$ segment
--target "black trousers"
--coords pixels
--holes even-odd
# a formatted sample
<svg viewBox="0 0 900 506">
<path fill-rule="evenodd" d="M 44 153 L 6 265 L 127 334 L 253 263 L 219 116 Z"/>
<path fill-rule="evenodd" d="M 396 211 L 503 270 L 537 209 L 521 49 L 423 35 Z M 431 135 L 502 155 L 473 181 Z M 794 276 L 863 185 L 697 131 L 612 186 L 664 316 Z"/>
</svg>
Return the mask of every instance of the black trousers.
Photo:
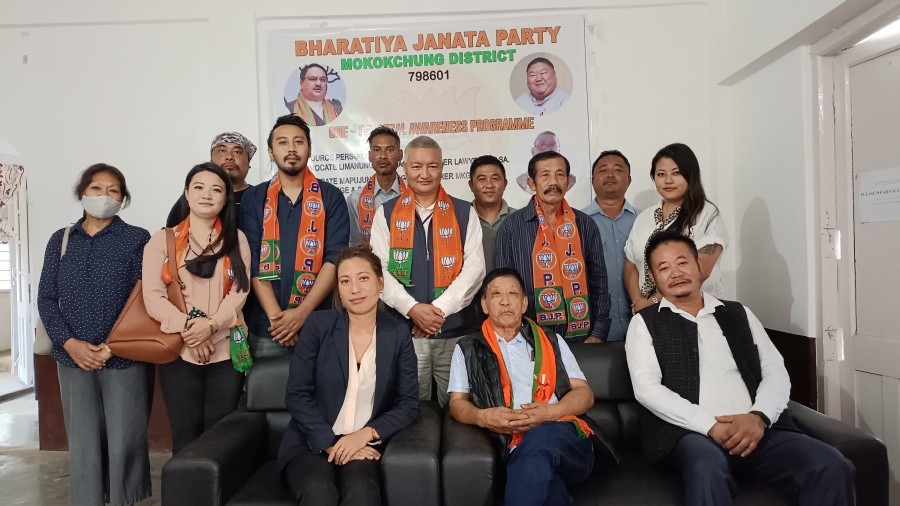
<svg viewBox="0 0 900 506">
<path fill-rule="evenodd" d="M 356 505 L 364 506 L 381 504 L 380 461 L 372 460 L 357 460 L 341 466 L 327 462 L 327 454 L 316 454 L 305 452 L 293 458 L 284 469 L 283 476 L 298 505 L 324 506 L 339 505 L 345 506 Z"/>
<path fill-rule="evenodd" d="M 233 368 L 231 359 L 204 365 L 196 365 L 179 358 L 172 362 L 158 366 L 160 383 L 170 423 L 173 442 L 173 456 L 226 415 L 236 409 L 243 386 L 244 376 Z"/>
</svg>

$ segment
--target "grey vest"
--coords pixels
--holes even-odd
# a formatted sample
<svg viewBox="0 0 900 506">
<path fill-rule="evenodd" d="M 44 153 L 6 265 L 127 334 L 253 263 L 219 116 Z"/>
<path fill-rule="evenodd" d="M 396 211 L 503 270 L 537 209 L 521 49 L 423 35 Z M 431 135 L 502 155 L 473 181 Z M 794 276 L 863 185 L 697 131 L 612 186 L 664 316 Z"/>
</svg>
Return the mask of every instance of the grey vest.
<svg viewBox="0 0 900 506">
<path fill-rule="evenodd" d="M 405 287 L 406 291 L 418 302 L 431 303 L 434 299 L 433 241 L 431 225 L 426 232 L 420 217 L 415 213 L 413 256 L 411 275 L 412 286 Z M 447 317 L 441 331 L 435 338 L 452 338 L 467 334 L 476 330 L 478 326 L 475 309 L 475 300 L 473 303 L 458 312 Z M 451 197 L 464 248 L 466 239 L 469 214 L 472 207 L 470 203 Z M 388 226 L 389 232 L 393 227 L 391 216 L 392 212 L 400 197 L 385 202 L 382 207 Z M 405 320 L 411 326 L 412 322 L 401 314 L 401 320 Z"/>
<path fill-rule="evenodd" d="M 666 308 L 659 308 L 658 303 L 639 311 L 650 333 L 662 374 L 661 384 L 694 404 L 698 404 L 700 391 L 698 333 L 697 324 Z M 732 301 L 722 301 L 724 305 L 716 308 L 714 316 L 724 335 L 750 397 L 754 402 L 758 387 L 762 379 L 761 367 L 758 349 L 754 343 L 746 312 L 742 304 Z M 642 419 L 642 447 L 649 461 L 654 464 L 662 461 L 671 451 L 680 438 L 692 431 L 667 423 L 644 408 Z M 772 427 L 796 430 L 790 412 L 786 408 Z"/>
</svg>

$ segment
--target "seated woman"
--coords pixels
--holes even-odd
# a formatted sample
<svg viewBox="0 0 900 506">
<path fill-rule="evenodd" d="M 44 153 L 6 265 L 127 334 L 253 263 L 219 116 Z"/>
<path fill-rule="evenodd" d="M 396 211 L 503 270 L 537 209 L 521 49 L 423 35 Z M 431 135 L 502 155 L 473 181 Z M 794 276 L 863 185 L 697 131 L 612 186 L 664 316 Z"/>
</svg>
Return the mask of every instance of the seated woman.
<svg viewBox="0 0 900 506">
<path fill-rule="evenodd" d="M 342 309 L 314 312 L 302 328 L 291 361 L 285 401 L 292 417 L 279 449 L 278 461 L 283 477 L 299 504 L 322 505 L 351 504 L 371 505 L 381 503 L 380 468 L 381 447 L 394 433 L 412 424 L 418 413 L 418 386 L 416 358 L 408 326 L 379 310 L 379 296 L 384 284 L 381 262 L 368 246 L 354 246 L 344 250 L 336 261 L 337 285 Z"/>
<path fill-rule="evenodd" d="M 702 289 L 716 297 L 722 297 L 724 292 L 718 260 L 728 243 L 728 235 L 717 207 L 707 199 L 701 180 L 699 163 L 693 151 L 687 145 L 677 143 L 661 148 L 652 160 L 650 175 L 661 198 L 660 203 L 643 211 L 636 219 L 625 246 L 625 258 L 623 274 L 626 289 L 632 302 L 632 308 L 635 313 L 659 301 L 660 297 L 649 271 L 644 251 L 649 239 L 662 230 L 676 231 L 692 239 L 697 244 L 703 284 Z"/>
</svg>

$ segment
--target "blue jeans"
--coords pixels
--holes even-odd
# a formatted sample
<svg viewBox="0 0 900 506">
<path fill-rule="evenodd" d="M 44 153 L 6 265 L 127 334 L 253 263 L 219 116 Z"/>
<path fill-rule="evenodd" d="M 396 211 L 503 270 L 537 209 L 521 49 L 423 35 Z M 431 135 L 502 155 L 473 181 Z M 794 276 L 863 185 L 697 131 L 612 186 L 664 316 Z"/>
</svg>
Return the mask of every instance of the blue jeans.
<svg viewBox="0 0 900 506">
<path fill-rule="evenodd" d="M 732 456 L 710 438 L 697 433 L 688 434 L 681 438 L 665 462 L 682 474 L 685 490 L 684 501 L 686 505 L 732 505 L 736 487 L 734 476 L 747 477 L 796 494 L 800 505 L 853 505 L 855 501 L 855 467 L 835 449 L 827 444 L 797 432 L 768 429 L 756 448 L 748 457 Z"/>
<path fill-rule="evenodd" d="M 572 499 L 568 492 L 567 486 L 573 486 L 587 479 L 592 470 L 594 458 L 592 443 L 590 438 L 580 438 L 573 423 L 569 422 L 547 422 L 525 432 L 521 443 L 511 452 L 507 465 L 507 482 L 505 494 L 505 505 L 555 505 L 572 504 Z"/>
</svg>

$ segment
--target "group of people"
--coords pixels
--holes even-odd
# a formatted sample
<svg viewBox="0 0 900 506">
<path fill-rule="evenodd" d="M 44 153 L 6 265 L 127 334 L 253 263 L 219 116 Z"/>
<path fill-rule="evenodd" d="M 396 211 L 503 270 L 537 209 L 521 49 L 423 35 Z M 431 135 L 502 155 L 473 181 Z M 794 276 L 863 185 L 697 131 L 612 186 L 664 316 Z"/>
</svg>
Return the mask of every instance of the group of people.
<svg viewBox="0 0 900 506">
<path fill-rule="evenodd" d="M 146 435 L 152 368 L 113 355 L 105 341 L 130 292 L 141 278 L 146 308 L 164 332 L 181 334 L 185 345 L 179 359 L 158 368 L 177 453 L 238 405 L 244 378 L 230 364 L 230 339 L 246 325 L 252 359 L 291 357 L 285 401 L 292 418 L 277 455 L 283 479 L 301 504 L 377 504 L 381 499 L 379 461 L 384 441 L 416 419 L 419 400 L 435 398 L 460 422 L 477 425 L 501 435 L 507 450 L 507 502 L 514 505 L 571 503 L 567 488 L 590 475 L 597 454 L 615 460 L 616 450 L 586 413 L 594 396 L 568 344 L 625 340 L 636 399 L 646 406 L 643 442 L 651 461 L 670 465 L 684 476 L 688 504 L 728 504 L 734 491 L 733 474 L 746 474 L 798 493 L 803 504 L 853 504 L 853 467 L 833 449 L 799 433 L 786 410 L 790 385 L 781 359 L 754 315 L 740 304 L 715 299 L 723 291 L 717 263 L 729 240 L 716 207 L 706 199 L 695 154 L 684 144 L 667 145 L 653 158 L 650 173 L 662 201 L 641 213 L 624 199 L 631 178 L 629 160 L 619 151 L 604 151 L 593 164 L 591 176 L 596 198 L 581 212 L 565 200 L 572 176 L 568 159 L 553 150 L 536 154 L 528 164 L 527 183 L 534 195 L 522 210 L 511 209 L 503 198 L 507 172 L 499 159 L 487 154 L 472 161 L 469 182 L 473 203 L 449 195 L 442 185 L 443 156 L 440 145 L 427 135 L 414 138 L 401 150 L 399 134 L 387 127 L 374 128 L 368 139 L 372 177 L 348 196 L 310 171 L 313 138 L 300 114 L 278 117 L 267 138 L 268 155 L 278 169 L 272 179 L 252 187 L 245 181 L 257 147 L 240 133 L 224 132 L 211 142 L 210 162 L 194 166 L 166 223 L 176 236 L 176 258 L 167 258 L 165 230 L 150 234 L 121 220 L 116 213 L 131 200 L 122 172 L 106 164 L 93 165 L 82 173 L 74 190 L 84 209 L 82 218 L 49 238 L 37 302 L 57 360 L 70 452 L 73 504 L 134 503 L 151 494 Z M 166 298 L 176 268 L 187 306 L 183 313 Z"/>
</svg>

